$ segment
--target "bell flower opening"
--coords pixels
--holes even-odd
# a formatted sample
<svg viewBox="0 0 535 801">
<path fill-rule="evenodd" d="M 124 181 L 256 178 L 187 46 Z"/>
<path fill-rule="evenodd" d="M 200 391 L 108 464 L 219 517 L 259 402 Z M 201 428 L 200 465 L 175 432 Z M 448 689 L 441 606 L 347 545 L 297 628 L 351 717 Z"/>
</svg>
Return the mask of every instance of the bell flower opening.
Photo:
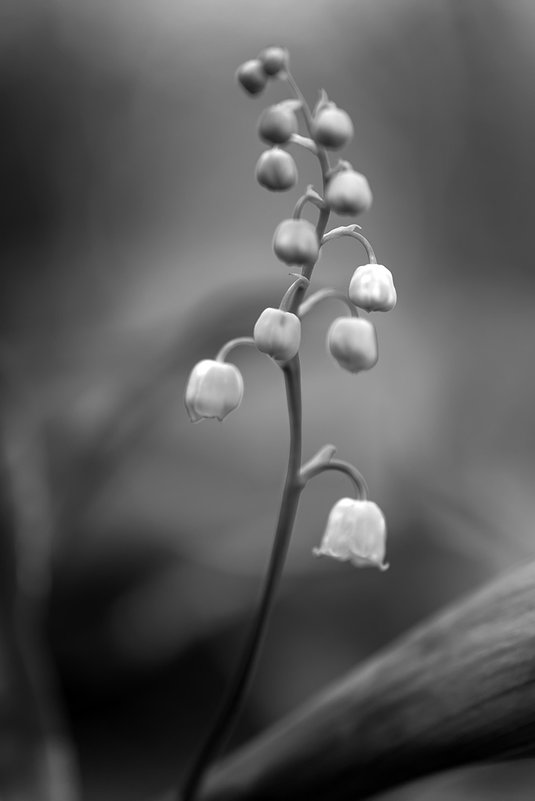
<svg viewBox="0 0 535 801">
<path fill-rule="evenodd" d="M 384 561 L 386 545 L 386 521 L 378 505 L 371 501 L 342 498 L 333 507 L 330 513 L 320 547 L 312 549 L 315 556 L 327 556 L 344 561 L 348 561 L 358 567 L 376 567 L 383 571 L 389 567 Z"/>
<path fill-rule="evenodd" d="M 396 305 L 397 295 L 393 280 L 392 273 L 383 264 L 369 264 L 358 266 L 353 275 L 349 287 L 348 294 L 350 299 L 356 306 L 369 312 L 374 311 L 392 311 Z"/>
<path fill-rule="evenodd" d="M 203 419 L 215 418 L 221 421 L 232 411 L 238 407 L 242 401 L 244 389 L 243 379 L 239 370 L 235 365 L 210 359 L 206 359 L 197 363 L 192 370 L 189 377 L 184 398 L 186 409 L 192 422 L 198 422 Z"/>
<path fill-rule="evenodd" d="M 274 359 L 281 362 L 285 362 L 294 357 L 299 350 L 301 338 L 301 324 L 299 319 L 295 314 L 280 309 L 268 308 L 261 313 L 254 327 L 253 337 L 258 350 L 269 355 Z"/>
</svg>

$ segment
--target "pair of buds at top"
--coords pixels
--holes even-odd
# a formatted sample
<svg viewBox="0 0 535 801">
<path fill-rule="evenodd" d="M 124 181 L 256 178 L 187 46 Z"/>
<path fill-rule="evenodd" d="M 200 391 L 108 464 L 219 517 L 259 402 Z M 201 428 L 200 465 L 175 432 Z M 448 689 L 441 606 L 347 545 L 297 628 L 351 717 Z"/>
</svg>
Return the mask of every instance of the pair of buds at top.
<svg viewBox="0 0 535 801">
<path fill-rule="evenodd" d="M 323 90 L 313 114 L 311 135 L 319 146 L 329 149 L 338 149 L 344 146 L 352 139 L 354 132 L 352 120 L 346 111 L 337 107 L 335 103 L 331 102 Z M 257 58 L 249 60 L 240 65 L 236 73 L 236 77 L 241 86 L 248 94 L 255 95 L 261 93 L 270 78 L 286 77 L 289 65 L 289 55 L 287 49 L 277 46 L 271 46 L 261 51 Z M 292 133 L 297 133 L 297 126 L 292 123 L 287 135 L 281 134 L 289 128 L 287 115 L 278 113 L 293 109 L 284 102 L 266 109 L 259 122 L 259 134 L 264 140 L 273 144 L 279 144 L 288 141 Z M 300 105 L 299 101 L 296 108 Z"/>
</svg>

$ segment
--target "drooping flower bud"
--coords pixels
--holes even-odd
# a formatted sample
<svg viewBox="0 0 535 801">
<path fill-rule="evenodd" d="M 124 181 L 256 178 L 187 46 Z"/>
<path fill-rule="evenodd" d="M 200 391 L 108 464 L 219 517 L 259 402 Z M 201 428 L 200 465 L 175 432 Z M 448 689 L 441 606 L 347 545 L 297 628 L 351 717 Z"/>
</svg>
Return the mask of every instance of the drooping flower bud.
<svg viewBox="0 0 535 801">
<path fill-rule="evenodd" d="M 262 112 L 258 122 L 258 132 L 261 139 L 272 144 L 283 144 L 287 142 L 293 134 L 297 133 L 298 129 L 298 124 L 296 116 L 292 108 L 281 103 L 267 108 Z"/>
<path fill-rule="evenodd" d="M 397 296 L 392 274 L 384 265 L 371 263 L 357 267 L 350 282 L 348 294 L 351 301 L 358 307 L 368 311 L 390 311 L 396 306 Z"/>
<path fill-rule="evenodd" d="M 266 48 L 260 53 L 258 57 L 266 74 L 271 77 L 277 75 L 281 70 L 285 70 L 288 65 L 288 51 L 284 48 L 277 46 L 271 46 Z"/>
<path fill-rule="evenodd" d="M 298 177 L 297 168 L 294 159 L 290 154 L 278 147 L 274 147 L 261 154 L 256 166 L 256 178 L 260 185 L 271 191 L 284 191 L 293 187 L 297 182 Z"/>
<path fill-rule="evenodd" d="M 245 62 L 241 65 L 236 72 L 236 77 L 238 81 L 247 93 L 254 95 L 258 94 L 265 88 L 267 81 L 267 77 L 260 59 L 253 59 Z"/>
<path fill-rule="evenodd" d="M 353 170 L 342 170 L 337 172 L 329 179 L 325 195 L 325 199 L 330 209 L 341 215 L 355 215 L 368 210 L 372 203 L 373 198 L 369 184 L 365 176 Z"/>
<path fill-rule="evenodd" d="M 354 373 L 372 368 L 378 360 L 378 353 L 377 338 L 374 326 L 368 320 L 352 317 L 341 317 L 334 320 L 329 329 L 327 337 L 328 350 L 342 368 Z"/>
<path fill-rule="evenodd" d="M 376 567 L 382 570 L 386 570 L 388 566 L 384 561 L 386 542 L 386 523 L 382 512 L 374 502 L 347 498 L 343 498 L 335 504 L 330 513 L 325 531 L 320 547 L 313 550 L 314 555 L 328 556 L 345 561 L 349 561 L 357 567 Z"/>
<path fill-rule="evenodd" d="M 301 337 L 301 324 L 299 319 L 295 314 L 280 309 L 266 308 L 261 314 L 254 327 L 253 336 L 257 347 L 260 351 L 269 355 L 274 359 L 281 362 L 286 362 L 295 356 L 299 349 Z"/>
<path fill-rule="evenodd" d="M 273 242 L 274 252 L 280 260 L 289 265 L 301 265 L 315 262 L 319 254 L 319 243 L 315 227 L 309 221 L 300 219 L 286 219 L 280 223 L 275 232 Z"/>
<path fill-rule="evenodd" d="M 191 372 L 188 381 L 185 394 L 185 405 L 191 421 L 196 423 L 202 419 L 215 418 L 221 420 L 240 405 L 243 397 L 244 388 L 243 379 L 239 370 L 235 365 L 210 359 L 206 359 L 197 363 Z"/>
<path fill-rule="evenodd" d="M 315 140 L 319 145 L 328 149 L 338 149 L 344 146 L 352 139 L 354 132 L 353 124 L 351 119 L 347 112 L 339 108 L 333 103 L 329 103 L 318 111 L 313 120 L 313 127 L 312 131 Z"/>
</svg>

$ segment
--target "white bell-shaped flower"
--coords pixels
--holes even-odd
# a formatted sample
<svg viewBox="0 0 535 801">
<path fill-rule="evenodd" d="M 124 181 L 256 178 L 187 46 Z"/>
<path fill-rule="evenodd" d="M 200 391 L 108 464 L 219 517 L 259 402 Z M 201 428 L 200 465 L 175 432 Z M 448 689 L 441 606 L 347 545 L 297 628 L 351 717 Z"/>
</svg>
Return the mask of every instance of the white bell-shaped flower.
<svg viewBox="0 0 535 801">
<path fill-rule="evenodd" d="M 327 336 L 327 346 L 330 353 L 342 368 L 350 372 L 356 373 L 363 370 L 371 369 L 376 363 L 378 359 L 378 349 L 376 332 L 372 323 L 366 319 L 351 317 L 341 317 L 334 320 L 329 329 Z"/>
<path fill-rule="evenodd" d="M 344 561 L 349 561 L 357 567 L 376 567 L 382 570 L 386 570 L 388 565 L 384 563 L 386 543 L 386 523 L 383 515 L 376 503 L 370 501 L 342 498 L 333 507 L 329 515 L 325 532 L 320 547 L 313 550 L 314 555 L 329 556 Z"/>
<path fill-rule="evenodd" d="M 258 350 L 281 362 L 286 362 L 295 356 L 299 350 L 301 338 L 301 324 L 299 318 L 293 313 L 279 309 L 267 308 L 261 314 L 254 327 L 253 337 Z"/>
<path fill-rule="evenodd" d="M 196 364 L 190 374 L 185 393 L 185 406 L 192 422 L 197 422 L 202 419 L 215 418 L 221 420 L 240 405 L 243 397 L 244 388 L 243 379 L 239 370 L 235 365 L 209 359 L 200 361 Z"/>
<path fill-rule="evenodd" d="M 369 311 L 390 311 L 395 307 L 397 300 L 397 295 L 393 280 L 392 273 L 384 265 L 373 263 L 359 266 L 355 271 L 350 282 L 348 293 L 350 300 L 358 307 Z"/>
</svg>

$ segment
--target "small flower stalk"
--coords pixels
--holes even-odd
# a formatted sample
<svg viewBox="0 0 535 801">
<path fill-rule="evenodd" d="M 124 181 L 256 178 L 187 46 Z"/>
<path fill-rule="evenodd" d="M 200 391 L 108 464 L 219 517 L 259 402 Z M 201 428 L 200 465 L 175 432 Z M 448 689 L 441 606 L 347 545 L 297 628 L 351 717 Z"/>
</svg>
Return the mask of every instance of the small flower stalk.
<svg viewBox="0 0 535 801">
<path fill-rule="evenodd" d="M 347 315 L 334 320 L 328 329 L 326 341 L 329 354 L 341 368 L 353 374 L 370 371 L 378 361 L 378 336 L 373 322 L 361 313 L 389 312 L 396 306 L 397 296 L 391 271 L 377 261 L 373 248 L 357 223 L 327 228 L 331 215 L 356 216 L 367 213 L 374 200 L 368 179 L 344 159 L 331 164 L 332 152 L 346 147 L 354 138 L 354 124 L 349 114 L 322 91 L 314 108 L 309 107 L 291 72 L 288 50 L 278 46 L 268 47 L 239 67 L 235 78 L 245 93 L 256 98 L 275 80 L 286 84 L 292 96 L 267 108 L 258 116 L 257 133 L 265 148 L 258 158 L 255 173 L 257 184 L 273 193 L 287 192 L 295 187 L 300 179 L 290 148 L 303 147 L 318 159 L 321 188 L 309 183 L 289 216 L 288 211 L 273 233 L 272 248 L 277 261 L 288 267 L 294 281 L 283 290 L 279 308 L 266 308 L 260 313 L 251 335 L 225 343 L 214 359 L 206 358 L 193 367 L 186 388 L 185 407 L 192 422 L 211 418 L 221 420 L 241 405 L 245 385 L 237 365 L 225 362 L 232 348 L 246 343 L 272 359 L 282 372 L 288 405 L 290 441 L 287 470 L 269 566 L 257 614 L 223 712 L 193 766 L 180 793 L 181 801 L 195 801 L 206 771 L 233 724 L 254 665 L 287 552 L 301 493 L 312 479 L 328 470 L 339 470 L 353 481 L 356 498 L 342 497 L 331 510 L 320 546 L 313 551 L 314 555 L 331 557 L 358 567 L 374 567 L 385 571 L 386 523 L 379 506 L 369 499 L 365 480 L 353 464 L 334 459 L 335 447 L 324 445 L 310 461 L 302 463 L 302 422 L 300 370 L 301 318 L 326 297 L 344 300 Z M 307 297 L 315 267 L 329 242 L 342 236 L 349 236 L 365 248 L 368 262 L 356 268 L 346 287 L 323 287 Z M 307 218 L 312 209 L 314 223 Z"/>
</svg>

